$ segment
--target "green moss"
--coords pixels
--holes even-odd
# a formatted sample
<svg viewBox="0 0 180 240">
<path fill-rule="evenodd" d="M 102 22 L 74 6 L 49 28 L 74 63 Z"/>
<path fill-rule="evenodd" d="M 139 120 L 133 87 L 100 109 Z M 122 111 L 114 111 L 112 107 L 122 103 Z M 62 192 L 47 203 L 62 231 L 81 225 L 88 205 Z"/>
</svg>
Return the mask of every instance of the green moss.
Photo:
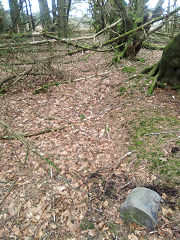
<svg viewBox="0 0 180 240">
<path fill-rule="evenodd" d="M 128 67 L 126 66 L 122 68 L 122 72 L 125 73 L 135 73 L 136 72 L 136 68 L 132 67 Z"/>
<path fill-rule="evenodd" d="M 81 120 L 85 119 L 85 115 L 84 114 L 80 114 L 82 115 L 80 116 Z"/>
<path fill-rule="evenodd" d="M 143 109 L 139 111 L 138 119 L 130 120 L 126 126 L 127 130 L 128 128 L 129 135 L 131 139 L 131 143 L 130 150 L 134 150 L 137 154 L 137 159 L 135 164 L 136 168 L 137 166 L 145 161 L 148 164 L 150 171 L 156 172 L 156 174 L 161 175 L 165 181 L 171 184 L 177 184 L 179 180 L 180 170 L 179 172 L 180 166 L 178 154 L 180 153 L 165 155 L 164 153 L 164 149 L 167 144 L 174 135 L 172 134 L 163 135 L 145 136 L 146 134 L 151 133 L 156 133 L 166 131 L 161 129 L 179 129 L 179 119 L 173 117 L 159 116 L 159 113 L 153 113 L 148 110 L 148 118 L 147 115 L 147 111 Z M 175 143 L 175 145 L 180 147 L 180 142 L 178 139 Z"/>
<path fill-rule="evenodd" d="M 127 90 L 126 89 L 123 85 L 122 87 L 118 88 L 117 91 L 117 92 L 121 93 L 117 95 L 120 96 L 124 95 Z"/>
<path fill-rule="evenodd" d="M 108 222 L 107 225 L 109 228 L 110 232 L 114 234 L 115 235 L 117 235 L 119 231 L 120 225 L 115 223 L 116 222 Z"/>
<path fill-rule="evenodd" d="M 87 219 L 83 219 L 81 223 L 80 224 L 80 229 L 83 230 L 94 229 L 94 224 Z"/>
<path fill-rule="evenodd" d="M 138 61 L 142 62 L 140 63 L 145 63 L 146 60 L 144 58 L 140 58 L 136 57 L 135 59 Z"/>
<path fill-rule="evenodd" d="M 126 88 L 124 86 L 119 88 L 118 89 L 117 91 L 122 93 L 122 92 L 126 91 Z"/>
</svg>

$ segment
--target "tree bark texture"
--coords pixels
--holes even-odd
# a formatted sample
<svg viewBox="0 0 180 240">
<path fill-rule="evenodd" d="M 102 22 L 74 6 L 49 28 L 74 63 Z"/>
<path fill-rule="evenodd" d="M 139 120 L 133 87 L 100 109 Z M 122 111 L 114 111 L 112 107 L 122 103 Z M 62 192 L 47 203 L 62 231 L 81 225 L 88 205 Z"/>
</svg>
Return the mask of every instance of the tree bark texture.
<svg viewBox="0 0 180 240">
<path fill-rule="evenodd" d="M 12 25 L 12 31 L 15 33 L 24 31 L 23 30 L 23 28 L 20 15 L 20 11 L 19 7 L 18 2 L 17 0 L 9 0 L 10 13 L 11 17 Z"/>
<path fill-rule="evenodd" d="M 51 23 L 51 19 L 49 14 L 49 10 L 47 0 L 38 0 L 40 12 L 41 23 L 42 23 L 43 28 L 48 29 L 49 29 Z"/>
<path fill-rule="evenodd" d="M 57 0 L 57 12 L 58 10 L 57 23 L 58 27 L 59 37 L 67 37 L 68 27 L 68 23 L 69 13 L 71 5 L 71 0 Z"/>
<path fill-rule="evenodd" d="M 162 57 L 160 61 L 158 73 L 158 81 L 162 83 L 166 83 L 176 89 L 179 89 L 180 91 L 180 31 L 179 34 L 172 40 L 168 43 L 163 52 Z"/>
<path fill-rule="evenodd" d="M 53 22 L 54 24 L 56 22 L 56 18 L 57 16 L 56 12 L 57 8 L 57 1 L 55 0 L 51 0 L 52 8 Z"/>
</svg>

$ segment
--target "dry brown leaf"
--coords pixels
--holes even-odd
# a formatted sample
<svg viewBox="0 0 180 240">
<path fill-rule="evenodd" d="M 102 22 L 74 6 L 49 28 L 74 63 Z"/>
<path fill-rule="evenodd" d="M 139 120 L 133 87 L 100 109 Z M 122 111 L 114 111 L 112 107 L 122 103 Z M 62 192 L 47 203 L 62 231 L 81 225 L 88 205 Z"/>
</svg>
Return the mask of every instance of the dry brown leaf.
<svg viewBox="0 0 180 240">
<path fill-rule="evenodd" d="M 105 128 L 101 129 L 101 130 L 99 134 L 99 138 L 102 138 L 105 132 Z"/>
<path fill-rule="evenodd" d="M 108 201 L 105 201 L 103 204 L 103 205 L 105 208 L 109 205 Z"/>
<path fill-rule="evenodd" d="M 43 237 L 44 235 L 43 230 L 42 232 L 42 228 L 40 228 L 37 233 L 36 236 L 37 239 L 39 239 Z"/>
<path fill-rule="evenodd" d="M 164 193 L 163 192 L 162 197 L 164 200 L 167 198 L 167 195 Z"/>
<path fill-rule="evenodd" d="M 95 229 L 89 229 L 88 232 L 89 236 L 94 237 L 96 236 L 96 232 Z"/>
<path fill-rule="evenodd" d="M 128 236 L 128 240 L 138 240 L 138 236 L 137 238 L 133 233 L 129 235 Z"/>
<path fill-rule="evenodd" d="M 50 224 L 50 228 L 55 229 L 57 228 L 56 224 L 52 223 Z"/>
<path fill-rule="evenodd" d="M 8 211 L 11 216 L 12 216 L 16 215 L 18 211 L 18 208 L 14 203 L 13 201 L 8 207 Z"/>
<path fill-rule="evenodd" d="M 12 229 L 13 234 L 15 234 L 15 235 L 20 237 L 21 236 L 21 232 L 19 228 L 15 225 L 14 226 Z"/>
<path fill-rule="evenodd" d="M 123 220 L 119 219 L 114 222 L 121 225 L 124 223 Z"/>
<path fill-rule="evenodd" d="M 134 231 L 136 235 L 136 236 L 140 237 L 142 235 L 142 231 L 138 230 L 134 230 Z"/>
<path fill-rule="evenodd" d="M 169 216 L 170 214 L 170 217 L 173 213 L 172 209 L 163 207 L 162 208 L 161 210 L 163 215 L 165 216 Z"/>
</svg>

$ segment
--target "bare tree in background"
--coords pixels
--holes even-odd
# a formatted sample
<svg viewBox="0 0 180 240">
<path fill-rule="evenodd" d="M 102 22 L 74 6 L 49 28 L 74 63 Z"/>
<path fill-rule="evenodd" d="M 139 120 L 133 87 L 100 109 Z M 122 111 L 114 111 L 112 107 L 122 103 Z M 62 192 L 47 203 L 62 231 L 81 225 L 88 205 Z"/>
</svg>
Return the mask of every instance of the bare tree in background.
<svg viewBox="0 0 180 240">
<path fill-rule="evenodd" d="M 35 30 L 35 24 L 32 12 L 32 5 L 31 0 L 25 0 L 26 8 L 26 12 L 29 17 L 29 28 L 33 28 L 31 29 Z"/>
<path fill-rule="evenodd" d="M 57 12 L 56 14 L 57 10 L 57 1 L 55 0 L 51 0 L 52 10 L 53 19 L 53 23 L 57 23 L 56 22 Z"/>
<path fill-rule="evenodd" d="M 23 32 L 23 25 L 21 19 L 19 5 L 17 0 L 9 0 L 10 13 L 11 17 L 12 25 L 12 30 L 14 33 Z"/>
<path fill-rule="evenodd" d="M 58 10 L 57 22 L 59 35 L 60 37 L 64 36 L 65 37 L 67 36 L 68 28 L 68 23 L 69 15 L 71 4 L 71 0 L 57 0 L 57 12 Z"/>
<path fill-rule="evenodd" d="M 47 0 L 38 0 L 40 12 L 40 16 L 41 22 L 43 28 L 48 30 L 51 24 L 51 18 L 49 12 L 48 4 Z"/>
</svg>

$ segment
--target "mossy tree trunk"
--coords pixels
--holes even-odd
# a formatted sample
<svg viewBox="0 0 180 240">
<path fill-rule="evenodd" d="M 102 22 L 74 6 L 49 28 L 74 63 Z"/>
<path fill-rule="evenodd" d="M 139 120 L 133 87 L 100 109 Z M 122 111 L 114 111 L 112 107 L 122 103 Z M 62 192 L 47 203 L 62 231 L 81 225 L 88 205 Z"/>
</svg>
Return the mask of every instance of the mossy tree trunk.
<svg viewBox="0 0 180 240">
<path fill-rule="evenodd" d="M 166 83 L 171 86 L 175 88 L 180 90 L 180 31 L 179 34 L 172 40 L 168 43 L 163 52 L 163 54 L 159 64 L 158 75 L 158 81 L 162 83 Z"/>
<path fill-rule="evenodd" d="M 163 52 L 162 57 L 159 62 L 154 65 L 153 66 L 148 68 L 143 71 L 145 73 L 149 72 L 148 78 L 149 77 L 153 79 L 152 83 L 149 88 L 148 93 L 148 94 L 152 94 L 152 91 L 153 93 L 155 87 L 159 85 L 160 86 L 168 85 L 172 87 L 172 88 L 176 90 L 180 93 L 180 31 L 179 34 L 173 39 L 168 43 Z"/>
<path fill-rule="evenodd" d="M 103 23 L 110 24 L 110 25 L 115 22 L 120 18 L 122 20 L 117 25 L 108 32 L 110 39 L 114 39 L 119 36 L 136 28 L 148 22 L 157 17 L 162 15 L 162 5 L 165 0 L 158 0 L 158 2 L 154 9 L 150 11 L 147 6 L 148 0 L 130 0 L 127 4 L 127 1 L 123 0 L 115 0 L 113 1 L 107 0 L 104 5 L 98 3 L 104 0 L 90 0 L 93 23 L 96 27 L 94 28 L 99 31 L 104 27 Z M 118 62 L 122 58 L 134 58 L 142 47 L 143 42 L 146 38 L 149 30 L 152 24 L 150 24 L 130 35 L 120 39 L 115 42 L 113 42 L 113 46 L 115 51 L 115 56 L 113 60 L 114 62 Z M 106 19 L 104 21 L 100 21 L 98 13 L 103 12 L 99 9 L 104 8 L 104 12 L 107 14 L 102 16 Z"/>
<path fill-rule="evenodd" d="M 153 19 L 155 15 L 156 17 L 161 15 L 162 5 L 163 1 L 159 0 L 153 12 L 151 18 L 147 7 L 147 4 L 149 0 L 137 0 L 131 1 L 131 5 L 127 5 L 124 1 L 114 0 L 119 9 L 121 6 L 122 17 L 123 15 L 123 21 L 122 30 L 121 34 L 128 31 L 136 28 L 144 24 L 148 21 L 152 19 Z M 142 47 L 143 42 L 146 38 L 148 32 L 151 26 L 152 25 L 147 25 L 146 27 L 139 31 L 134 33 L 130 36 L 129 37 L 117 42 L 118 47 L 119 46 L 118 50 L 121 54 L 117 57 L 124 58 L 131 58 L 131 59 L 135 57 Z M 119 3 L 124 2 L 124 4 Z"/>
</svg>

